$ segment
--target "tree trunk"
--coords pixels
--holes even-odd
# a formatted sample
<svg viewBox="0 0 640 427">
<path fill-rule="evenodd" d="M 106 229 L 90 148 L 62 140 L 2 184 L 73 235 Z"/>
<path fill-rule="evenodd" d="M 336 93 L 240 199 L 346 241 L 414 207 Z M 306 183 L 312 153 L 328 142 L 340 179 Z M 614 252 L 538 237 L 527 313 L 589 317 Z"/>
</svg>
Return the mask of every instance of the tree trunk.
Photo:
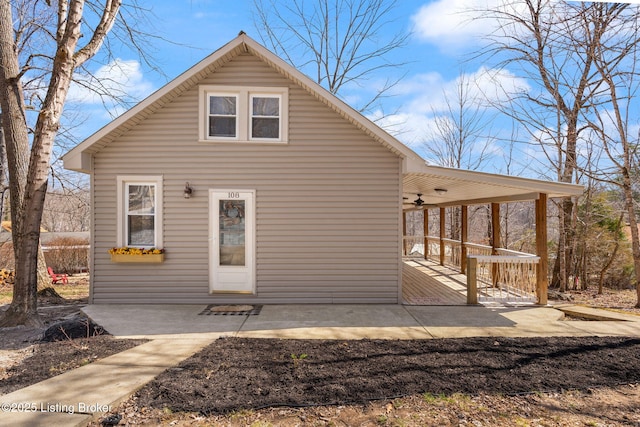
<svg viewBox="0 0 640 427">
<path fill-rule="evenodd" d="M 47 266 L 41 244 L 38 247 L 38 260 L 37 283 L 37 290 L 40 291 L 46 288 L 51 288 L 52 282 L 47 270 Z"/>
<path fill-rule="evenodd" d="M 10 1 L 0 1 L 0 65 L 0 107 L 3 113 L 2 123 L 6 147 L 9 175 L 11 207 L 12 237 L 15 259 L 15 279 L 12 303 L 0 319 L 0 326 L 13 326 L 18 325 L 41 326 L 42 322 L 37 313 L 37 277 L 36 273 L 37 253 L 30 254 L 29 250 L 18 250 L 25 247 L 24 243 L 29 239 L 33 240 L 34 236 L 27 237 L 25 223 L 25 206 L 23 202 L 26 188 L 30 153 L 27 122 L 24 115 L 25 109 L 18 58 L 14 49 L 13 28 Z M 39 236 L 35 236 L 36 242 Z"/>
<path fill-rule="evenodd" d="M 615 259 L 620 246 L 620 241 L 616 238 L 615 246 L 611 255 L 604 266 L 601 269 L 599 274 L 598 289 L 598 295 L 602 295 L 603 293 L 604 278 L 606 273 L 609 269 L 613 263 Z"/>
<path fill-rule="evenodd" d="M 635 214 L 633 195 L 631 180 L 628 169 L 624 169 L 623 172 L 623 189 L 625 197 L 625 205 L 629 221 L 631 235 L 633 260 L 634 260 L 635 284 L 637 298 L 635 307 L 640 308 L 640 238 L 638 230 L 638 225 Z"/>
</svg>

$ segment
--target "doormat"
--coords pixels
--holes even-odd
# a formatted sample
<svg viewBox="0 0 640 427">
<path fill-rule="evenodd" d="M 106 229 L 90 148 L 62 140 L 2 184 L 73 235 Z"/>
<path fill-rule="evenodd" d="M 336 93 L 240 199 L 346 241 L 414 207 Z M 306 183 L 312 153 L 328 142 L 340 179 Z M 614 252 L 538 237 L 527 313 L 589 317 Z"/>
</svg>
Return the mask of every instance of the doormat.
<svg viewBox="0 0 640 427">
<path fill-rule="evenodd" d="M 262 305 L 221 305 L 211 304 L 206 307 L 199 315 L 258 315 L 263 307 Z"/>
</svg>

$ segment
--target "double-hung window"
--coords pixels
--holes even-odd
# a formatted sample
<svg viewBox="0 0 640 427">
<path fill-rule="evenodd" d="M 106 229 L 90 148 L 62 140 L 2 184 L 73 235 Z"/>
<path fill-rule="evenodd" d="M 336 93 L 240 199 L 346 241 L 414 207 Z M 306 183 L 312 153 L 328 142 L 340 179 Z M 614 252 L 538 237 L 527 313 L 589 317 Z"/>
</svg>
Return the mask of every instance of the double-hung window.
<svg viewBox="0 0 640 427">
<path fill-rule="evenodd" d="M 200 86 L 201 119 L 200 132 L 200 142 L 246 142 L 269 143 L 286 143 L 288 138 L 288 88 L 206 86 Z"/>
<path fill-rule="evenodd" d="M 117 180 L 118 190 L 118 202 L 117 206 L 118 212 L 118 233 L 117 246 L 121 246 L 145 248 L 162 248 L 162 176 L 119 176 Z"/>
<path fill-rule="evenodd" d="M 281 97 L 276 95 L 261 95 L 251 95 L 251 126 L 250 139 L 268 139 L 279 140 L 280 136 L 281 110 Z"/>
<path fill-rule="evenodd" d="M 238 102 L 237 96 L 231 95 L 215 94 L 211 94 L 208 99 L 209 108 L 208 119 L 208 136 L 214 138 L 236 138 L 238 134 L 237 106 Z"/>
</svg>

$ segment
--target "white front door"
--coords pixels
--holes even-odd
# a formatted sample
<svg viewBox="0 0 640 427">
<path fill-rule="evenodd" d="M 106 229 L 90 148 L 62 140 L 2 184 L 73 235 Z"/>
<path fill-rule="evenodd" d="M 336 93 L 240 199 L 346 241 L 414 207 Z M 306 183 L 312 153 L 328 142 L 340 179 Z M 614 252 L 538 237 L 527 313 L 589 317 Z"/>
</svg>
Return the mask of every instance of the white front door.
<svg viewBox="0 0 640 427">
<path fill-rule="evenodd" d="M 210 222 L 211 226 L 210 249 L 210 292 L 255 293 L 255 190 L 217 190 L 210 190 Z"/>
</svg>

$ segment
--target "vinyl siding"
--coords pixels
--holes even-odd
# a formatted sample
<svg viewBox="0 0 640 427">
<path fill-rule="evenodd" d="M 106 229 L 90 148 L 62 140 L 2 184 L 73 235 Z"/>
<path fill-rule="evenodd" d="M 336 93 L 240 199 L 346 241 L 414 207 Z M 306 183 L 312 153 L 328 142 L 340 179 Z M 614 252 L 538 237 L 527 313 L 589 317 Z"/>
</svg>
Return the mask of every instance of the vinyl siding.
<svg viewBox="0 0 640 427">
<path fill-rule="evenodd" d="M 198 87 L 193 87 L 124 134 L 94 155 L 94 240 L 92 297 L 94 303 L 394 303 L 398 302 L 399 272 L 400 161 L 395 155 L 303 90 L 256 58 L 248 54 L 239 56 L 202 81 L 204 85 L 289 86 L 289 144 L 198 144 Z M 209 294 L 209 189 L 256 189 L 256 296 Z M 116 245 L 116 175 L 162 175 L 164 192 L 163 223 L 165 262 L 161 264 L 117 264 L 111 262 L 107 250 Z M 194 189 L 193 198 L 184 200 L 182 193 L 186 180 Z"/>
</svg>

